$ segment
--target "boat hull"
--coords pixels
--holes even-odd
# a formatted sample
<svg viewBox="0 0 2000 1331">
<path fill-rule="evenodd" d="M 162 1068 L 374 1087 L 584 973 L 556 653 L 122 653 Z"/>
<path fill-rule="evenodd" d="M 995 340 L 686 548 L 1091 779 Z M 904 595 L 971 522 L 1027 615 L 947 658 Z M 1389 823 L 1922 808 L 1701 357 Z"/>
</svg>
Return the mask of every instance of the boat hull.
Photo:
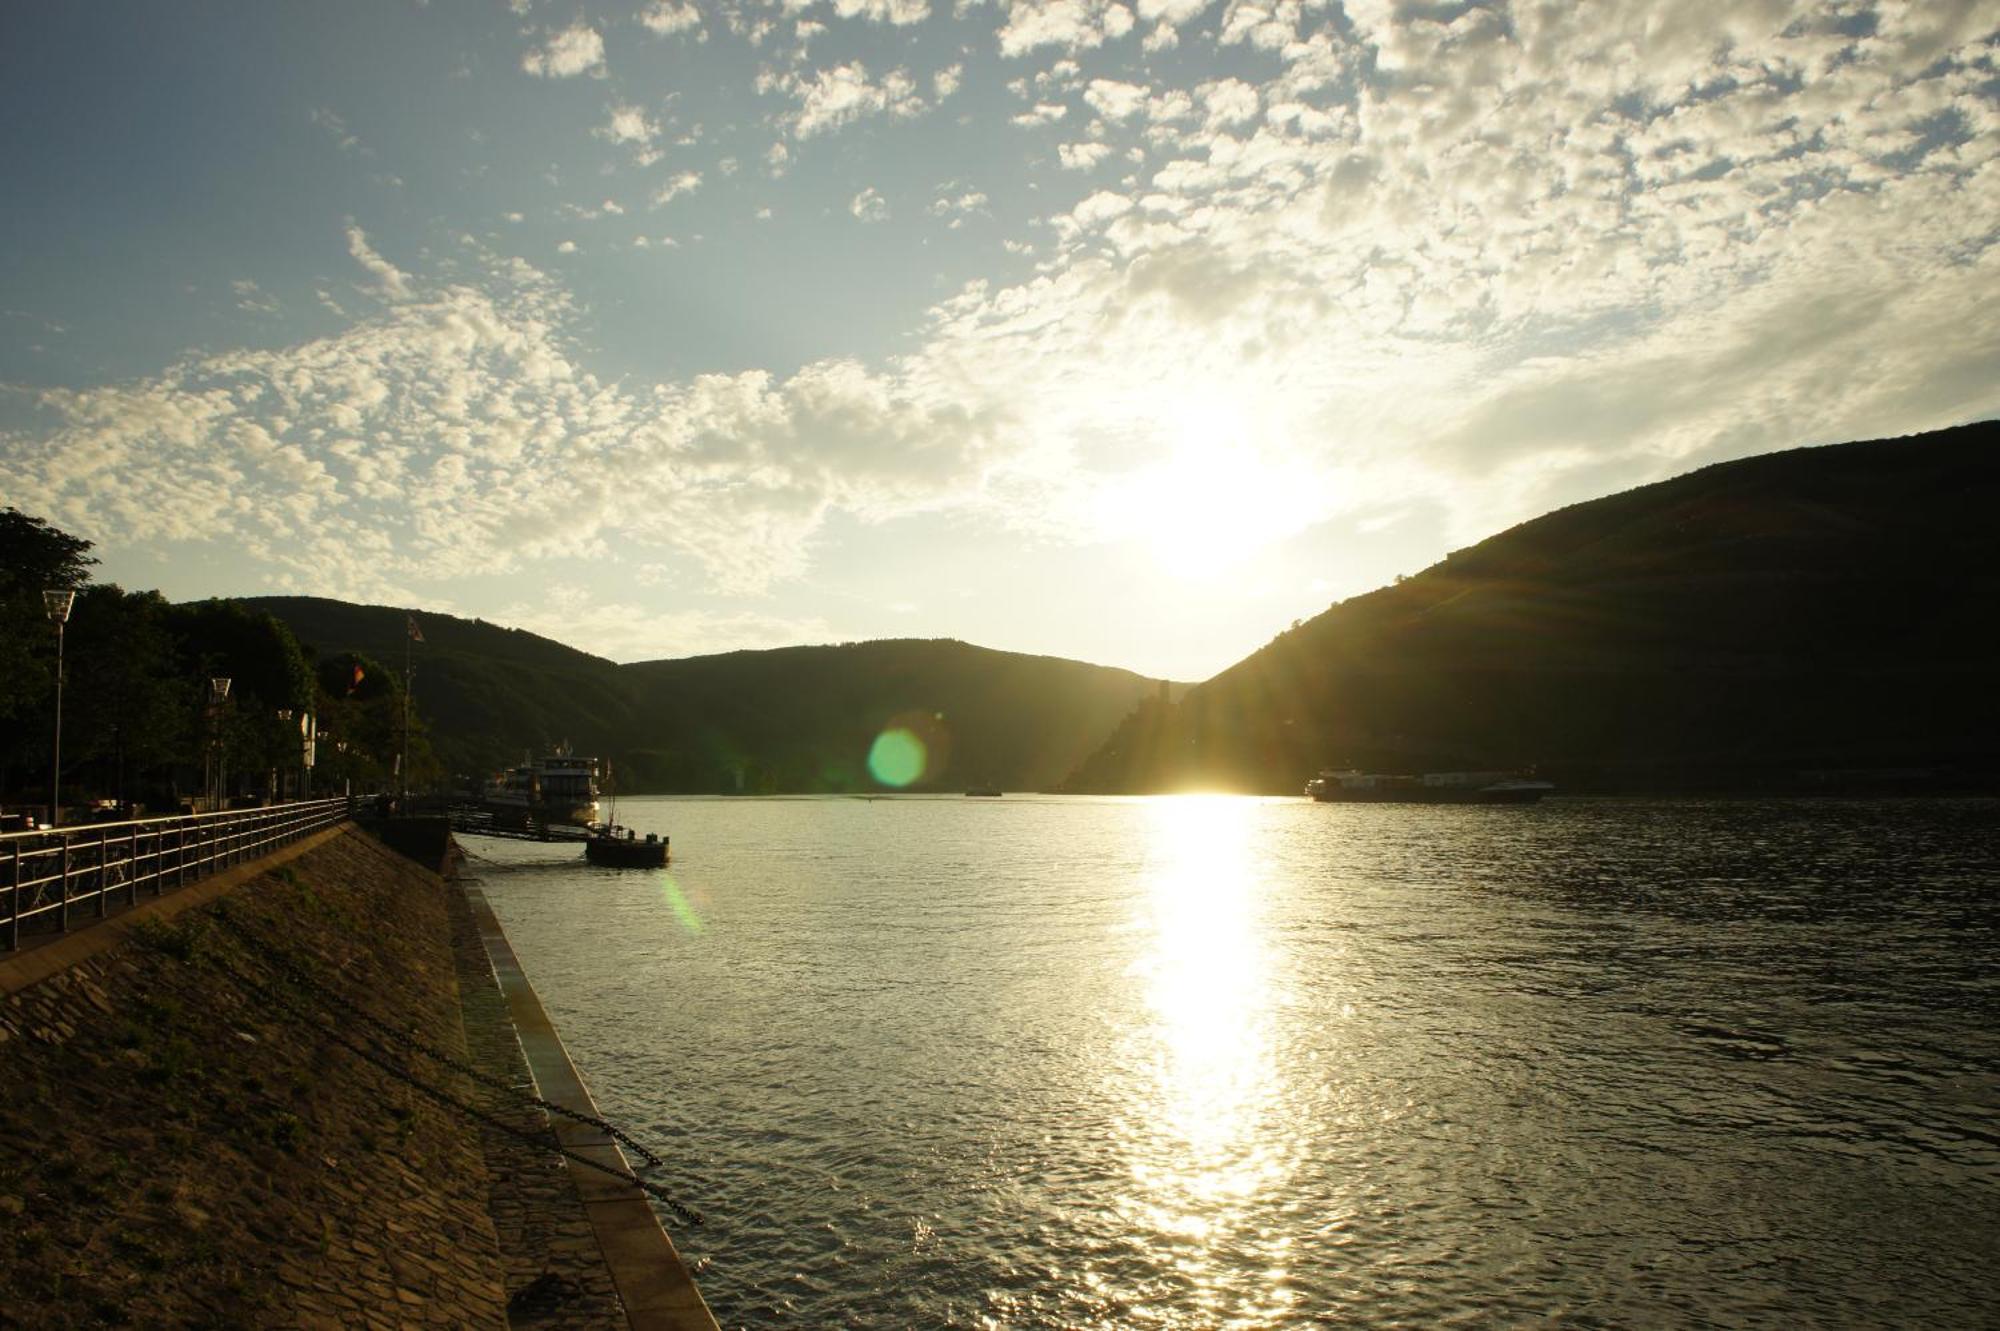
<svg viewBox="0 0 2000 1331">
<path fill-rule="evenodd" d="M 1489 790 L 1415 787 L 1408 789 L 1316 789 L 1309 792 L 1314 801 L 1325 803 L 1355 803 L 1520 805 L 1537 803 L 1550 790 L 1537 788 Z"/>
<path fill-rule="evenodd" d="M 642 840 L 630 838 L 598 835 L 590 838 L 585 844 L 585 856 L 588 863 L 601 867 L 622 868 L 663 868 L 668 860 L 669 844 L 666 838 L 649 836 Z"/>
</svg>

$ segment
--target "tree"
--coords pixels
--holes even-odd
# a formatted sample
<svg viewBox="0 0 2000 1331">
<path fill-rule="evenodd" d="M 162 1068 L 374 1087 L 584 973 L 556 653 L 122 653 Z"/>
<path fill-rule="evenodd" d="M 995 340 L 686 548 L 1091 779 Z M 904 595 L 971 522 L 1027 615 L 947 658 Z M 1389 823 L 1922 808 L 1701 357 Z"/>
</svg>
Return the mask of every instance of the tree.
<svg viewBox="0 0 2000 1331">
<path fill-rule="evenodd" d="M 38 598 L 43 588 L 77 588 L 89 580 L 88 569 L 99 561 L 87 554 L 93 543 L 58 530 L 43 520 L 9 506 L 0 512 L 0 596 L 29 595 Z"/>
<path fill-rule="evenodd" d="M 146 803 L 159 804 L 171 791 L 172 765 L 189 751 L 191 717 L 186 702 L 186 680 L 179 677 L 177 645 L 168 625 L 170 607 L 157 592 L 126 593 L 113 584 L 89 587 L 79 595 L 71 618 L 66 666 L 69 688 L 64 750 L 65 777 L 83 773 L 98 792 L 126 800 L 145 792 Z"/>
<path fill-rule="evenodd" d="M 321 735 L 315 781 L 322 789 L 334 790 L 350 782 L 356 792 L 394 789 L 396 765 L 403 743 L 403 686 L 399 674 L 367 655 L 344 651 L 320 662 L 317 671 Z M 413 708 L 410 720 L 409 757 L 413 790 L 435 785 L 443 776 L 443 768 L 434 755 L 427 727 Z"/>
<path fill-rule="evenodd" d="M 53 718 L 55 651 L 55 634 L 46 614 L 41 592 L 53 588 L 77 588 L 88 582 L 91 544 L 10 506 L 0 511 L 0 773 L 10 774 L 47 763 L 47 737 L 42 726 Z"/>
<path fill-rule="evenodd" d="M 263 790 L 262 774 L 297 762 L 297 723 L 280 721 L 280 710 L 300 711 L 312 708 L 316 693 L 311 665 L 291 632 L 276 618 L 233 602 L 212 600 L 167 607 L 166 620 L 176 637 L 178 662 L 174 670 L 202 742 L 217 745 L 213 756 L 231 776 L 230 788 Z M 208 706 L 208 679 L 227 676 L 232 684 L 226 700 L 211 713 Z"/>
</svg>

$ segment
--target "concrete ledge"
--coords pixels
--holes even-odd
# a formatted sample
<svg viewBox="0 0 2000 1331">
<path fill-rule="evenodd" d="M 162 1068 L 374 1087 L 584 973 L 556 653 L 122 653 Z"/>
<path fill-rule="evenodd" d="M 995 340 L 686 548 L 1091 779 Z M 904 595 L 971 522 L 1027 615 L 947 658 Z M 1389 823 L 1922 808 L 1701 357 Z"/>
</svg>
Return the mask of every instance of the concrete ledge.
<svg viewBox="0 0 2000 1331">
<path fill-rule="evenodd" d="M 102 920 L 92 919 L 66 933 L 31 942 L 0 960 L 0 996 L 12 995 L 126 942 L 135 926 L 145 922 L 167 920 L 187 910 L 207 904 L 243 884 L 355 829 L 346 822 L 311 834 L 257 860 L 239 864 L 161 896 L 141 898 L 138 903 Z"/>
<path fill-rule="evenodd" d="M 634 1331 L 718 1331 L 718 1326 L 645 1196 L 631 1185 L 594 1170 L 571 1165 L 569 1172 Z M 464 889 L 539 1094 L 543 1098 L 579 1113 L 598 1116 L 597 1108 L 540 1003 L 481 891 L 469 885 Z M 557 1120 L 554 1134 L 564 1147 L 613 1168 L 630 1169 L 620 1149 L 599 1130 L 569 1120 Z"/>
</svg>

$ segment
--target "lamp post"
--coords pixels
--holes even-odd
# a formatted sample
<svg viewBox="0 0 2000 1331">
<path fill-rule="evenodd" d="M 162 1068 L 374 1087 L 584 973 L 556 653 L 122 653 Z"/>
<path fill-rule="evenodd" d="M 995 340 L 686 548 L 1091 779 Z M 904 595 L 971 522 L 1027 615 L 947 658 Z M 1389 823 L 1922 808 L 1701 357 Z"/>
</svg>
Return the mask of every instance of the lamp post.
<svg viewBox="0 0 2000 1331">
<path fill-rule="evenodd" d="M 60 826 L 60 764 L 64 663 L 64 635 L 66 622 L 72 609 L 75 593 L 73 589 L 48 589 L 42 592 L 46 613 L 55 626 L 58 642 L 58 651 L 52 760 L 50 826 Z"/>
<path fill-rule="evenodd" d="M 286 787 L 290 777 L 289 763 L 282 763 L 273 771 L 272 794 L 275 802 L 282 802 L 286 797 Z M 287 725 L 293 720 L 294 712 L 292 708 L 279 708 L 277 712 L 277 717 L 281 725 Z"/>
<path fill-rule="evenodd" d="M 221 791 L 226 781 L 221 752 L 221 717 L 222 707 L 228 696 L 232 681 L 230 677 L 210 677 L 210 734 L 209 749 L 211 774 L 209 795 L 210 811 L 214 810 L 221 798 Z"/>
</svg>

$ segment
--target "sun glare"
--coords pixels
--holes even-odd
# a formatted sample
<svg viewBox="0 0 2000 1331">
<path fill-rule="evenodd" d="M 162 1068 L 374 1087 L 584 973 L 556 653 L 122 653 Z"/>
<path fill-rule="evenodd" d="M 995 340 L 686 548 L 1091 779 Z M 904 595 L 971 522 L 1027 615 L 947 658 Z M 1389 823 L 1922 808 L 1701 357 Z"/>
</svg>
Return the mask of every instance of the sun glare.
<svg viewBox="0 0 2000 1331">
<path fill-rule="evenodd" d="M 1149 943 L 1131 973 L 1142 990 L 1148 1020 L 1135 1034 L 1145 1052 L 1136 1062 L 1143 1075 L 1129 1088 L 1135 1111 L 1124 1137 L 1136 1189 L 1126 1202 L 1132 1214 L 1160 1233 L 1204 1245 L 1237 1228 L 1246 1207 L 1280 1180 L 1284 1166 L 1260 1125 L 1281 1090 L 1271 1045 L 1273 994 L 1261 924 L 1261 879 L 1251 866 L 1255 805 L 1238 797 L 1187 796 L 1152 803 L 1146 890 L 1137 922 Z M 1200 1263 L 1211 1255 L 1191 1248 L 1182 1260 Z"/>
<path fill-rule="evenodd" d="M 1166 445 L 1163 455 L 1118 477 L 1100 496 L 1099 527 L 1109 539 L 1131 542 L 1145 550 L 1162 570 L 1182 580 L 1205 581 L 1226 576 L 1311 521 L 1319 506 L 1321 485 L 1307 464 L 1279 454 L 1287 436 L 1271 409 L 1232 392 L 1204 389 L 1179 395 L 1160 413 L 1157 435 Z"/>
</svg>

